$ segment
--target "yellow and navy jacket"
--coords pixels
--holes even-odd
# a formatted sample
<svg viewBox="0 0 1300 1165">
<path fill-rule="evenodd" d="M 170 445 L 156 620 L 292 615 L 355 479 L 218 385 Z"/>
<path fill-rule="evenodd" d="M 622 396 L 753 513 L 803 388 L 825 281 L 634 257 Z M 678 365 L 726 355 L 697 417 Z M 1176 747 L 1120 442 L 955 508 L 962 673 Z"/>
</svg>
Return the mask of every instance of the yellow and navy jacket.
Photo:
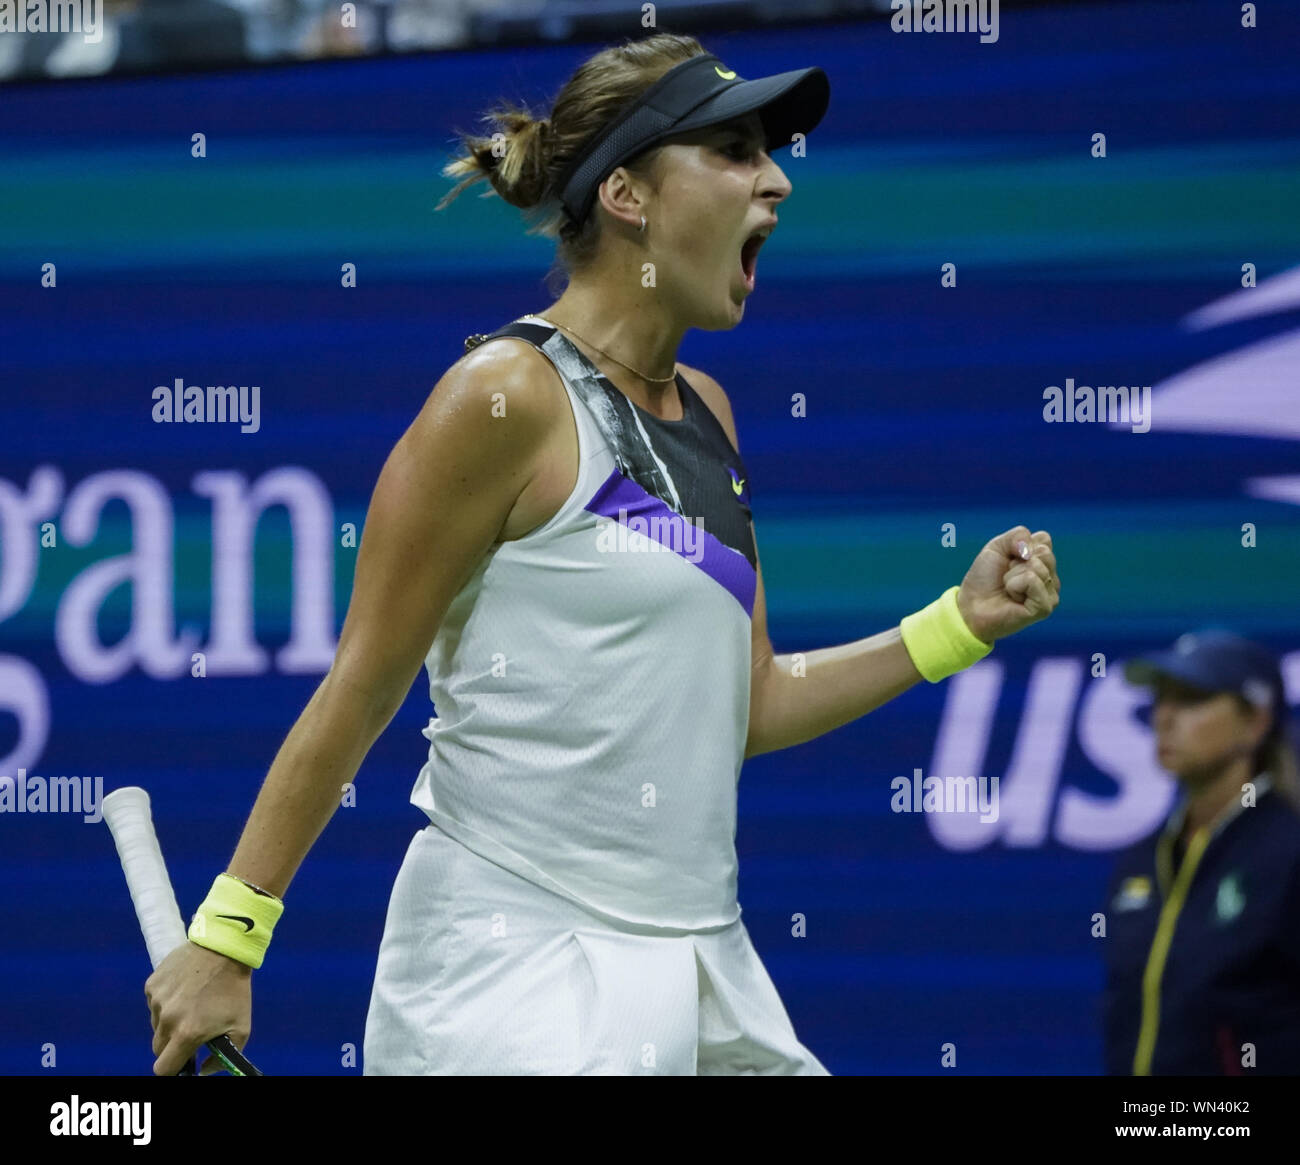
<svg viewBox="0 0 1300 1165">
<path fill-rule="evenodd" d="M 1184 848 L 1179 840 L 1188 807 L 1184 796 L 1161 829 L 1120 855 L 1107 890 L 1106 985 L 1101 1005 L 1107 1075 L 1300 1075 L 1300 815 L 1264 774 L 1254 778 L 1257 802 L 1246 809 L 1236 797 L 1215 822 L 1193 834 Z"/>
</svg>

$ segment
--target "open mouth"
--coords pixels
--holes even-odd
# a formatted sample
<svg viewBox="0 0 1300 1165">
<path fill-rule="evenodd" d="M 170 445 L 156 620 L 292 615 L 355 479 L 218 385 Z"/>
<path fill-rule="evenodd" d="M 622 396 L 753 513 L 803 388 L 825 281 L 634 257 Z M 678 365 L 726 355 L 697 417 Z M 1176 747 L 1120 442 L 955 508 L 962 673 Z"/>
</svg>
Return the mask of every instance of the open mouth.
<svg viewBox="0 0 1300 1165">
<path fill-rule="evenodd" d="M 747 287 L 752 290 L 755 284 L 756 262 L 758 252 L 767 236 L 763 233 L 756 232 L 745 241 L 740 250 L 740 263 L 742 272 Z"/>
</svg>

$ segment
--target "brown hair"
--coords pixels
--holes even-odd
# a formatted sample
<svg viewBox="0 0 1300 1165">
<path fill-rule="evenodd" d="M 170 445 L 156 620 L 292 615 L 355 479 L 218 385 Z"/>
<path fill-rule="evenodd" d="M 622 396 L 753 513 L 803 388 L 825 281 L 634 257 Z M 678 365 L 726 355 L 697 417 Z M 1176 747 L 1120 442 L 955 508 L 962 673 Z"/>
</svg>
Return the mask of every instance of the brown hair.
<svg viewBox="0 0 1300 1165">
<path fill-rule="evenodd" d="M 1273 722 L 1256 749 L 1252 759 L 1252 775 L 1257 776 L 1266 772 L 1270 775 L 1273 787 L 1300 812 L 1300 767 L 1287 730 L 1287 709 L 1284 701 L 1275 708 Z M 1240 694 L 1237 698 L 1238 706 L 1243 713 L 1249 712 L 1254 707 Z"/>
<path fill-rule="evenodd" d="M 599 217 L 593 206 L 580 223 L 573 222 L 559 201 L 558 178 L 587 144 L 669 69 L 706 51 L 694 37 L 662 33 L 602 50 L 585 61 L 568 80 L 555 99 L 549 116 L 538 119 L 524 106 L 502 101 L 479 119 L 501 128 L 486 136 L 457 131 L 463 153 L 443 168 L 444 177 L 464 179 L 436 205 L 440 211 L 468 185 L 486 178 L 498 196 L 525 211 L 532 224 L 526 232 L 557 239 L 556 263 L 548 274 L 547 286 L 556 295 L 556 280 L 588 266 L 597 252 L 600 235 Z M 653 182 L 657 146 L 622 165 Z"/>
</svg>

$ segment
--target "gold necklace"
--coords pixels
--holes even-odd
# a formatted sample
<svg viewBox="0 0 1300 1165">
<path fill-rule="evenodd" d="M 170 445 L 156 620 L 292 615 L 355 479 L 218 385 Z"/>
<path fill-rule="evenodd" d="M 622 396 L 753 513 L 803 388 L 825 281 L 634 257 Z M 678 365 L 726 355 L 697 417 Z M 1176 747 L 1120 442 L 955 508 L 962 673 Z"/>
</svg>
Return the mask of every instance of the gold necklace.
<svg viewBox="0 0 1300 1165">
<path fill-rule="evenodd" d="M 673 382 L 676 378 L 676 373 L 664 378 L 649 377 L 614 357 L 571 329 L 553 320 L 545 320 L 571 334 L 610 360 L 644 380 L 650 383 L 664 384 Z M 539 316 L 538 318 L 547 319 Z"/>
</svg>

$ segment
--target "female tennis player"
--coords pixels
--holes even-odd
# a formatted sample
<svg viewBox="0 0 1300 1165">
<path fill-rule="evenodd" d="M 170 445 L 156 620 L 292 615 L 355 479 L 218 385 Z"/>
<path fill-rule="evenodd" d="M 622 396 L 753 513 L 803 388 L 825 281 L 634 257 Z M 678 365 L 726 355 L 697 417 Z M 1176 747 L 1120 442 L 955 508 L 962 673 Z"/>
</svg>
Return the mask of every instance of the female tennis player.
<svg viewBox="0 0 1300 1165">
<path fill-rule="evenodd" d="M 467 136 L 447 176 L 483 179 L 554 238 L 567 287 L 548 309 L 466 341 L 467 352 L 442 377 L 383 467 L 368 511 L 350 604 L 333 665 L 276 756 L 230 864 L 196 914 L 187 943 L 148 978 L 157 1074 L 174 1073 L 205 1039 L 224 1032 L 241 1048 L 250 1034 L 250 970 L 260 965 L 286 889 L 372 744 L 400 706 L 423 661 L 437 715 L 423 731 L 431 746 L 411 799 L 430 819 L 410 844 L 392 893 L 367 1020 L 363 1061 L 366 1074 L 828 1074 L 799 1040 L 739 916 L 735 838 L 738 775 L 744 758 L 808 741 L 887 702 L 923 679 L 936 682 L 986 655 L 994 641 L 1049 615 L 1060 599 L 1050 535 L 1018 526 L 987 542 L 958 586 L 884 633 L 793 659 L 773 654 L 749 505 L 750 487 L 727 395 L 714 378 L 675 360 L 686 331 L 735 328 L 755 287 L 755 258 L 792 186 L 771 154 L 815 128 L 829 103 L 829 81 L 818 67 L 748 81 L 690 37 L 661 34 L 596 53 L 574 73 L 543 120 L 512 106 L 495 111 L 496 134 Z"/>
</svg>

